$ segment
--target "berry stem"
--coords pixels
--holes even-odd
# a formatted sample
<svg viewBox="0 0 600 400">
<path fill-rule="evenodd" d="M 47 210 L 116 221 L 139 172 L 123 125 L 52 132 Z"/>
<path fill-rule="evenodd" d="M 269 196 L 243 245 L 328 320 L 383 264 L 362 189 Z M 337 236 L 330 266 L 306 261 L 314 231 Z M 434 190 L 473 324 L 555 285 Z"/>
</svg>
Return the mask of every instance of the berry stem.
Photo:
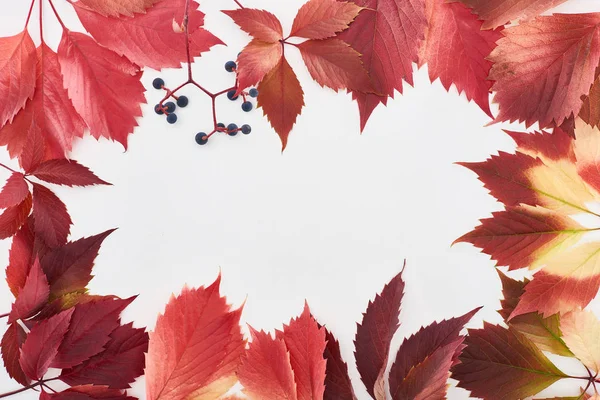
<svg viewBox="0 0 600 400">
<path fill-rule="evenodd" d="M 32 1 L 29 8 L 28 15 L 26 19 L 24 30 L 26 30 L 28 26 L 32 13 L 33 8 L 36 0 L 32 0 Z M 41 3 L 41 0 L 40 1 Z"/>
<path fill-rule="evenodd" d="M 49 3 L 53 12 L 62 28 L 64 29 L 62 30 L 68 30 L 67 28 L 60 17 L 54 5 L 52 0 L 48 0 Z"/>
<path fill-rule="evenodd" d="M 186 46 L 186 51 L 188 70 L 188 81 L 193 81 L 192 68 L 192 59 L 190 51 L 189 29 L 188 28 L 189 22 L 189 18 L 190 0 L 186 0 L 185 6 L 185 10 L 183 22 L 183 26 L 185 34 Z"/>
</svg>

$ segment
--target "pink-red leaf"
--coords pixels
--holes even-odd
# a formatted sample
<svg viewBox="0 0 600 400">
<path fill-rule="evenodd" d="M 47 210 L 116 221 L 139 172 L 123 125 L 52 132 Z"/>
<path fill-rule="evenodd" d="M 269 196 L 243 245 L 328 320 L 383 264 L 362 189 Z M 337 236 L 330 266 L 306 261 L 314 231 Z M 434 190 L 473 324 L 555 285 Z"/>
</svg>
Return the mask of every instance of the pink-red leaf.
<svg viewBox="0 0 600 400">
<path fill-rule="evenodd" d="M 272 69 L 278 65 L 283 55 L 283 46 L 280 42 L 271 43 L 261 41 L 257 39 L 253 39 L 242 51 L 238 58 L 238 66 L 237 70 L 238 78 L 238 92 L 255 85 L 263 79 Z"/>
<path fill-rule="evenodd" d="M 299 10 L 294 20 L 290 36 L 302 37 L 309 39 L 324 39 L 329 38 L 346 29 L 354 20 L 358 15 L 362 8 L 351 2 L 339 2 L 335 0 L 308 0 Z"/>
<path fill-rule="evenodd" d="M 26 222 L 32 207 L 32 199 L 31 194 L 28 194 L 26 198 L 22 202 L 15 206 L 9 207 L 0 215 L 0 239 L 4 239 L 13 236 Z"/>
<path fill-rule="evenodd" d="M 0 38 L 0 97 L 2 100 L 0 103 L 0 127 L 13 118 L 17 113 L 34 94 L 36 70 L 35 46 L 27 30 L 13 36 Z"/>
<path fill-rule="evenodd" d="M 27 278 L 32 261 L 32 256 L 35 238 L 31 226 L 33 226 L 31 217 L 18 231 L 13 237 L 9 255 L 9 264 L 6 269 L 6 281 L 15 298 L 24 285 Z"/>
<path fill-rule="evenodd" d="M 59 347 L 63 341 L 73 315 L 73 310 L 67 310 L 46 320 L 40 322 L 33 327 L 27 337 L 22 347 L 20 359 L 20 364 L 23 370 L 28 377 L 33 380 L 37 380 L 42 379 L 44 375 L 57 356 Z"/>
<path fill-rule="evenodd" d="M 57 247 L 65 244 L 70 231 L 71 219 L 63 202 L 50 190 L 39 184 L 33 183 L 33 214 L 35 231 L 49 247 Z"/>
<path fill-rule="evenodd" d="M 27 184 L 22 173 L 14 172 L 8 179 L 5 185 L 0 193 L 0 208 L 6 208 L 18 205 L 20 203 L 29 195 L 29 189 Z"/>
<path fill-rule="evenodd" d="M 30 270 L 24 286 L 20 291 L 12 308 L 9 318 L 9 323 L 13 322 L 19 319 L 26 319 L 34 315 L 48 300 L 50 289 L 46 276 L 42 270 L 38 259 L 36 259 Z"/>
<path fill-rule="evenodd" d="M 19 361 L 21 348 L 26 338 L 26 334 L 22 327 L 17 323 L 13 323 L 8 327 L 1 340 L 0 345 L 4 366 L 10 377 L 22 385 L 25 386 L 29 385 L 30 379 L 25 374 L 22 369 Z"/>
<path fill-rule="evenodd" d="M 161 0 L 79 0 L 83 4 L 101 15 L 118 17 L 123 16 L 133 17 L 135 13 L 143 13 L 154 4 Z"/>
<path fill-rule="evenodd" d="M 127 59 L 101 46 L 88 36 L 80 33 L 64 30 L 58 50 L 58 57 L 66 88 L 75 108 L 89 127 L 91 134 L 97 138 L 103 136 L 117 141 L 127 148 L 127 138 L 137 124 L 135 117 L 142 116 L 140 104 L 145 103 L 144 88 L 140 81 L 142 73 L 138 67 Z"/>
<path fill-rule="evenodd" d="M 327 343 L 324 354 L 327 364 L 325 379 L 325 390 L 323 400 L 357 400 L 348 372 L 347 363 L 342 359 L 339 343 L 329 330 L 325 330 Z"/>
<path fill-rule="evenodd" d="M 252 36 L 256 39 L 266 42 L 274 43 L 284 38 L 283 37 L 283 30 L 280 22 L 278 18 L 270 12 L 262 10 L 244 8 L 242 9 L 222 11 L 227 15 L 232 18 L 237 25 L 243 30 Z"/>
<path fill-rule="evenodd" d="M 86 167 L 73 160 L 63 159 L 56 159 L 43 162 L 29 173 L 42 180 L 47 182 L 62 185 L 73 186 L 109 185 L 110 184 L 100 179 Z"/>
</svg>

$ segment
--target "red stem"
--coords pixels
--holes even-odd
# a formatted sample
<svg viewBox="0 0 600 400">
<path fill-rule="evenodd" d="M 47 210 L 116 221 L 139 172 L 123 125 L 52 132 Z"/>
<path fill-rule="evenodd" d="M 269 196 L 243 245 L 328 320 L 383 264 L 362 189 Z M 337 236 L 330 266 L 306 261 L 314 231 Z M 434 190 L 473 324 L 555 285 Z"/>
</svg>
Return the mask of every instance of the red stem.
<svg viewBox="0 0 600 400">
<path fill-rule="evenodd" d="M 239 8 L 244 9 L 244 6 L 237 0 L 233 0 L 238 6 Z"/>
<path fill-rule="evenodd" d="M 43 34 L 43 1 L 41 0 L 39 2 L 39 21 L 40 39 L 43 44 L 44 43 Z"/>
<path fill-rule="evenodd" d="M 8 317 L 10 314 L 11 313 L 4 313 L 6 314 L 1 314 L 0 317 L 0 319 Z"/>
<path fill-rule="evenodd" d="M 9 167 L 4 164 L 0 163 L 0 167 L 2 167 L 14 173 L 18 172 Z"/>
<path fill-rule="evenodd" d="M 33 8 L 36 0 L 32 0 L 28 13 L 28 15 L 26 19 L 24 30 L 26 30 L 30 20 L 32 13 Z M 40 0 L 41 3 L 42 0 Z"/>
<path fill-rule="evenodd" d="M 67 28 L 60 17 L 54 5 L 52 0 L 48 0 L 53 12 L 62 28 L 64 29 L 62 30 L 68 30 Z"/>
<path fill-rule="evenodd" d="M 24 387 L 13 391 L 0 394 L 0 398 L 4 398 L 32 389 L 42 385 L 44 381 L 40 381 Z"/>
</svg>

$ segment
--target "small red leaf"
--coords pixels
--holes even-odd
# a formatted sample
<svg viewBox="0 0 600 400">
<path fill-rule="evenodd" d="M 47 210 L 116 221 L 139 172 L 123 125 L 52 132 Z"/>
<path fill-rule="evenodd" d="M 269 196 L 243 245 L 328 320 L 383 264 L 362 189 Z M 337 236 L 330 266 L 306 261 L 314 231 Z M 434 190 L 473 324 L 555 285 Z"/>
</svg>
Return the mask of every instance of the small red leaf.
<svg viewBox="0 0 600 400">
<path fill-rule="evenodd" d="M 339 343 L 330 331 L 325 330 L 327 343 L 323 357 L 327 360 L 327 365 L 325 379 L 325 390 L 323 400 L 357 400 L 353 388 L 352 383 L 348 374 L 348 370 L 346 362 L 342 359 Z"/>
<path fill-rule="evenodd" d="M 598 75 L 592 87 L 588 96 L 584 100 L 583 106 L 579 114 L 580 118 L 589 125 L 596 127 L 600 127 L 600 72 L 596 75 Z"/>
<path fill-rule="evenodd" d="M 145 11 L 161 0 L 81 0 L 79 1 L 101 15 L 118 17 L 122 16 L 133 17 L 135 13 L 145 13 Z"/>
<path fill-rule="evenodd" d="M 0 239 L 4 239 L 13 236 L 26 222 L 31 210 L 32 202 L 31 194 L 28 194 L 26 198 L 22 202 L 15 206 L 9 207 L 0 215 Z"/>
<path fill-rule="evenodd" d="M 226 10 L 222 12 L 233 19 L 236 24 L 240 26 L 240 28 L 252 36 L 256 39 L 266 42 L 274 43 L 283 39 L 283 30 L 280 22 L 276 16 L 269 12 L 262 10 L 243 8 L 244 9 L 230 10 Z"/>
<path fill-rule="evenodd" d="M 38 259 L 36 259 L 30 270 L 25 284 L 19 293 L 13 306 L 9 318 L 9 324 L 19 319 L 26 319 L 34 315 L 48 300 L 50 289 L 47 278 L 42 270 Z"/>
<path fill-rule="evenodd" d="M 242 51 L 238 58 L 238 66 L 237 70 L 238 76 L 238 91 L 255 85 L 263 79 L 272 69 L 278 65 L 283 55 L 283 46 L 280 42 L 270 43 L 261 41 L 257 39 L 253 39 Z"/>
<path fill-rule="evenodd" d="M 22 327 L 17 323 L 14 323 L 9 326 L 1 340 L 0 345 L 4 365 L 10 377 L 22 385 L 25 386 L 29 385 L 30 381 L 23 371 L 19 362 L 21 348 L 24 342 L 25 342 L 26 334 Z"/>
<path fill-rule="evenodd" d="M 58 353 L 58 350 L 69 328 L 69 324 L 72 318 L 73 310 L 67 310 L 46 320 L 40 322 L 33 327 L 27 337 L 23 345 L 20 358 L 20 364 L 23 370 L 28 377 L 33 380 L 37 380 L 42 379 Z"/>
<path fill-rule="evenodd" d="M 342 2 L 334 0 L 308 0 L 299 10 L 294 20 L 290 36 L 302 37 L 309 39 L 324 39 L 329 38 L 346 29 L 358 15 L 362 8 L 351 2 Z"/>
<path fill-rule="evenodd" d="M 63 159 L 56 159 L 43 162 L 29 173 L 42 180 L 47 182 L 61 185 L 72 186 L 110 185 L 109 183 L 102 180 L 98 177 L 86 167 L 73 160 Z"/>
<path fill-rule="evenodd" d="M 0 193 L 0 208 L 6 208 L 18 205 L 20 203 L 29 195 L 29 189 L 27 184 L 22 173 L 14 172 L 8 179 L 5 185 Z"/>
<path fill-rule="evenodd" d="M 33 183 L 33 214 L 35 231 L 49 247 L 57 247 L 65 244 L 70 231 L 71 219 L 64 204 L 52 191 L 41 185 Z"/>
<path fill-rule="evenodd" d="M 28 275 L 31 264 L 34 244 L 35 239 L 30 225 L 32 225 L 31 217 L 19 230 L 13 237 L 9 255 L 9 264 L 6 269 L 6 281 L 12 293 L 16 297 L 24 285 Z"/>
</svg>

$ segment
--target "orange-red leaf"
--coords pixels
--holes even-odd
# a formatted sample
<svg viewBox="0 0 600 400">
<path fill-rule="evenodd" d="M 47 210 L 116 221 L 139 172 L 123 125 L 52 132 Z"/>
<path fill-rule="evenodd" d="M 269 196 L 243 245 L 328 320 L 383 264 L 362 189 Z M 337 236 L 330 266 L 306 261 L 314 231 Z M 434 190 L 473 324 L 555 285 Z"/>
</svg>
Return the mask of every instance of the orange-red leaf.
<svg viewBox="0 0 600 400">
<path fill-rule="evenodd" d="M 178 297 L 173 296 L 167 305 L 164 314 L 159 316 L 154 332 L 150 332 L 150 342 L 146 365 L 146 394 L 148 400 L 177 400 L 191 398 L 201 398 L 209 393 L 216 398 L 226 393 L 237 381 L 235 373 L 241 361 L 245 345 L 239 324 L 241 310 L 233 310 L 219 294 L 220 277 L 208 288 L 190 289 L 185 287 Z"/>
<path fill-rule="evenodd" d="M 260 82 L 272 69 L 278 65 L 283 55 L 283 45 L 278 42 L 271 43 L 262 41 L 254 38 L 242 51 L 238 58 L 238 66 L 237 70 L 238 76 L 238 91 L 241 91 Z"/>
<path fill-rule="evenodd" d="M 65 244 L 70 231 L 71 219 L 64 204 L 52 191 L 37 183 L 33 183 L 33 214 L 35 231 L 49 247 L 57 247 Z"/>
<path fill-rule="evenodd" d="M 292 27 L 290 36 L 302 37 L 309 39 L 324 39 L 329 38 L 346 29 L 358 15 L 362 8 L 351 2 L 331 0 L 308 0 L 299 10 L 294 20 Z"/>
<path fill-rule="evenodd" d="M 42 270 L 38 259 L 36 259 L 30 270 L 24 286 L 17 297 L 9 316 L 9 323 L 13 322 L 19 319 L 26 319 L 34 315 L 48 300 L 50 289 L 46 276 Z"/>
<path fill-rule="evenodd" d="M 4 239 L 13 236 L 26 222 L 32 207 L 32 197 L 29 193 L 26 198 L 22 202 L 15 206 L 9 207 L 0 215 L 0 239 Z"/>
<path fill-rule="evenodd" d="M 22 202 L 29 194 L 29 189 L 27 184 L 22 173 L 14 172 L 8 179 L 5 185 L 0 193 L 0 208 L 5 208 L 15 206 Z"/>
<path fill-rule="evenodd" d="M 232 18 L 237 25 L 243 30 L 255 38 L 261 41 L 273 43 L 277 42 L 283 38 L 283 30 L 280 22 L 278 18 L 270 12 L 262 10 L 244 8 L 242 9 L 222 11 L 227 15 Z"/>
<path fill-rule="evenodd" d="M 127 16 L 132 17 L 136 13 L 143 13 L 154 4 L 161 0 L 79 0 L 85 5 L 101 15 L 118 17 L 121 16 Z"/>
</svg>

